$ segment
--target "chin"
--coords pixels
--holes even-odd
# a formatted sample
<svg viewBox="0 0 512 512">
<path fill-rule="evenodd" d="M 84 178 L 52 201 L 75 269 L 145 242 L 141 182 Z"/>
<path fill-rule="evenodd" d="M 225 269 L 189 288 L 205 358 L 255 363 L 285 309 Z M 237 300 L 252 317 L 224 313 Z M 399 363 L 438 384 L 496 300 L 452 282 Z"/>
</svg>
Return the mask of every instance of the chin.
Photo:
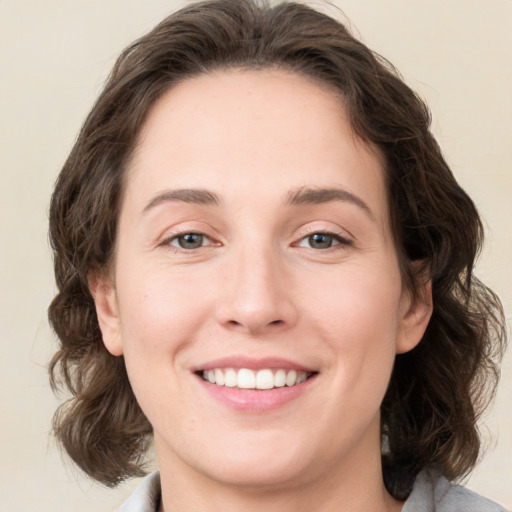
<svg viewBox="0 0 512 512">
<path fill-rule="evenodd" d="M 306 480 L 306 467 L 303 468 L 294 461 L 286 460 L 275 453 L 267 459 L 258 456 L 257 460 L 249 460 L 245 456 L 243 460 L 237 459 L 224 458 L 222 463 L 209 468 L 211 478 L 228 486 L 261 491 L 266 490 L 276 490 L 280 488 L 289 486 L 292 483 L 301 483 Z"/>
<path fill-rule="evenodd" d="M 260 431 L 257 435 L 232 436 L 223 447 L 220 443 L 216 449 L 207 455 L 203 453 L 200 462 L 203 466 L 203 471 L 211 476 L 215 480 L 231 486 L 239 487 L 272 490 L 295 483 L 302 483 L 312 477 L 312 460 L 309 443 L 303 440 L 295 439 L 287 433 L 280 432 L 277 436 L 267 433 L 263 436 Z"/>
</svg>

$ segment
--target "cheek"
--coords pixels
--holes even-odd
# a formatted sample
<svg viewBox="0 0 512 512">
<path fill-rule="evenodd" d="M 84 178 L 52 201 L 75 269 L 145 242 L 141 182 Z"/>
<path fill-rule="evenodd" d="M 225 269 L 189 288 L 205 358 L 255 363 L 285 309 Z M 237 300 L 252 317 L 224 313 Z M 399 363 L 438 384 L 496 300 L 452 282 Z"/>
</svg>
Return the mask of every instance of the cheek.
<svg viewBox="0 0 512 512">
<path fill-rule="evenodd" d="M 201 287 L 199 282 L 192 282 L 188 279 L 174 276 L 169 272 L 153 272 L 140 275 L 138 279 L 124 282 L 120 287 L 119 293 L 120 299 L 121 334 L 125 353 L 128 357 L 133 353 L 142 358 L 155 358 L 162 357 L 162 352 L 166 351 L 171 354 L 177 351 L 180 345 L 190 340 L 207 309 L 210 302 L 207 295 Z"/>
<path fill-rule="evenodd" d="M 368 343 L 376 343 L 387 334 L 396 333 L 400 312 L 401 290 L 401 283 L 398 269 L 390 265 L 371 264 L 365 265 L 348 265 L 324 276 L 317 275 L 315 279 L 305 291 L 304 298 L 311 304 L 305 309 L 319 319 L 323 318 L 323 323 L 327 330 L 331 330 L 333 335 L 338 335 L 341 340 L 350 344 L 353 337 L 347 333 L 354 335 L 359 332 Z"/>
<path fill-rule="evenodd" d="M 205 294 L 201 292 L 187 280 L 178 278 L 170 273 L 158 272 L 154 269 L 149 273 L 132 273 L 128 275 L 137 275 L 137 279 L 125 279 L 119 283 L 119 307 L 121 322 L 121 332 L 125 362 L 130 382 L 141 408 L 153 424 L 168 423 L 174 418 L 179 418 L 181 413 L 186 407 L 181 401 L 186 399 L 186 390 L 180 377 L 184 371 L 183 356 L 189 346 L 193 344 L 197 331 L 207 308 Z"/>
<path fill-rule="evenodd" d="M 335 276 L 331 276 L 326 293 L 314 293 L 315 299 L 307 314 L 311 315 L 311 320 L 323 334 L 325 343 L 338 363 L 336 369 L 341 386 L 354 386 L 356 382 L 360 384 L 360 391 L 366 396 L 373 395 L 378 388 L 384 393 L 390 376 L 396 352 L 396 343 L 399 329 L 401 286 L 398 271 L 391 266 L 386 266 L 386 273 L 377 266 L 349 268 Z"/>
</svg>

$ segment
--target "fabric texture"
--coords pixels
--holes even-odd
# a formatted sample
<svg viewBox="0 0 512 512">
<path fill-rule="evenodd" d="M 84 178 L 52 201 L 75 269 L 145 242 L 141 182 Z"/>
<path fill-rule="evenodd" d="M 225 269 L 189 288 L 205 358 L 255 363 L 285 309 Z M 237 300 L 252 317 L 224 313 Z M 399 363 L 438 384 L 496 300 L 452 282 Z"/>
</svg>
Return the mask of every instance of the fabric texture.
<svg viewBox="0 0 512 512">
<path fill-rule="evenodd" d="M 504 508 L 494 502 L 479 495 L 461 486 L 453 485 L 445 478 L 433 470 L 425 469 L 417 477 L 411 494 L 404 505 L 402 512 L 507 512 Z M 144 478 L 131 496 L 116 512 L 157 512 L 159 506 L 161 489 L 159 472 L 155 472 Z"/>
<path fill-rule="evenodd" d="M 485 498 L 470 490 L 458 485 L 453 485 L 445 478 L 437 472 L 430 469 L 424 469 L 417 477 L 411 494 L 402 509 L 402 512 L 507 512 L 504 508 L 489 499 Z"/>
<path fill-rule="evenodd" d="M 132 494 L 115 512 L 158 512 L 158 509 L 160 501 L 161 489 L 159 472 L 155 472 L 146 476 L 140 483 Z"/>
</svg>

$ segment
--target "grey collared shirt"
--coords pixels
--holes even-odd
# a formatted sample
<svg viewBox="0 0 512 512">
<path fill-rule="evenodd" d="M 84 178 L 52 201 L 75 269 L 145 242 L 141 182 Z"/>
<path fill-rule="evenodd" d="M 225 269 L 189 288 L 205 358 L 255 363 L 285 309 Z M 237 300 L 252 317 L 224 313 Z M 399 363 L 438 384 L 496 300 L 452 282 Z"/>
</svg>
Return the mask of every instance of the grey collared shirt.
<svg viewBox="0 0 512 512">
<path fill-rule="evenodd" d="M 424 469 L 417 477 L 411 494 L 404 505 L 402 512 L 507 512 L 503 507 L 459 485 L 453 485 L 445 478 L 432 470 Z M 116 512 L 158 512 L 161 490 L 159 473 L 155 472 L 144 478 L 131 496 Z"/>
</svg>

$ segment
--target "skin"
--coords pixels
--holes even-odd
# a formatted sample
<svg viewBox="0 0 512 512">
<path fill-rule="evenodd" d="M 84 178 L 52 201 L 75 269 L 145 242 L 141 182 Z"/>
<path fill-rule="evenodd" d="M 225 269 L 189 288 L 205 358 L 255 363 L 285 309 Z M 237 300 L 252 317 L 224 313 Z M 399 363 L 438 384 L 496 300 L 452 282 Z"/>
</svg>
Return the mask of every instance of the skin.
<svg viewBox="0 0 512 512">
<path fill-rule="evenodd" d="M 221 71 L 187 80 L 166 93 L 150 111 L 129 169 L 120 218 L 113 276 L 107 279 L 92 275 L 90 280 L 105 344 L 111 354 L 124 356 L 134 393 L 153 427 L 162 480 L 162 510 L 195 512 L 200 510 L 247 511 L 388 511 L 402 508 L 384 489 L 380 463 L 380 406 L 390 378 L 395 355 L 412 349 L 421 339 L 431 314 L 430 300 L 415 300 L 402 285 L 395 247 L 392 242 L 382 164 L 378 152 L 356 137 L 346 117 L 342 100 L 331 91 L 295 74 L 274 70 L 244 71 Z M 280 357 L 318 371 L 300 396 L 269 412 L 236 411 L 212 398 L 191 369 L 225 356 Z M 343 191 L 334 198 L 316 198 L 290 205 L 290 198 L 306 188 Z M 206 190 L 217 197 L 216 204 L 202 204 L 189 195 L 177 200 L 175 190 Z M 179 236 L 190 232 L 203 234 L 202 244 L 193 249 L 179 247 Z M 333 232 L 332 247 L 314 245 L 312 234 Z M 429 284 L 418 296 L 430 297 Z"/>
</svg>

